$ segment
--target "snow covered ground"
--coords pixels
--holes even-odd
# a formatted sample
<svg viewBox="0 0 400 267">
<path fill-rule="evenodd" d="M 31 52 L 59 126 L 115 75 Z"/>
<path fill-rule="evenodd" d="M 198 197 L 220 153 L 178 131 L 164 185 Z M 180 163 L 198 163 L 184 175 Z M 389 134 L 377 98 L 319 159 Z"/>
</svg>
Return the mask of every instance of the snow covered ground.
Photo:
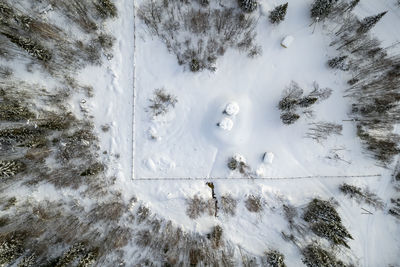
<svg viewBox="0 0 400 267">
<path fill-rule="evenodd" d="M 288 266 L 299 266 L 301 256 L 296 247 L 281 239 L 281 231 L 287 228 L 279 207 L 288 202 L 301 207 L 316 195 L 325 199 L 333 197 L 340 203 L 338 210 L 354 239 L 350 241 L 351 257 L 358 259 L 359 266 L 385 266 L 399 263 L 399 225 L 380 210 L 371 215 L 362 214 L 361 206 L 340 194 L 337 188 L 344 181 L 360 186 L 368 186 L 387 202 L 390 196 L 390 170 L 382 168 L 364 154 L 352 123 L 347 121 L 350 100 L 343 97 L 348 74 L 328 69 L 325 62 L 338 53 L 329 45 L 331 40 L 322 25 L 317 25 L 314 34 L 309 17 L 310 1 L 290 1 L 286 20 L 276 27 L 267 20 L 268 11 L 283 1 L 261 0 L 257 30 L 257 41 L 262 47 L 263 53 L 259 58 L 251 59 L 236 51 L 229 50 L 217 62 L 217 72 L 193 73 L 183 68 L 160 40 L 148 34 L 140 20 L 136 19 L 134 27 L 132 18 L 134 10 L 132 1 L 122 0 L 117 2 L 121 15 L 108 26 L 116 35 L 115 57 L 108 63 L 106 70 L 91 68 L 81 73 L 82 77 L 96 77 L 95 86 L 101 90 L 95 97 L 91 107 L 101 136 L 101 148 L 113 156 L 111 174 L 117 175 L 117 186 L 129 196 L 134 194 L 154 212 L 191 232 L 207 233 L 214 224 L 221 224 L 227 239 L 255 255 L 261 255 L 267 248 L 278 248 L 286 257 Z M 217 197 L 227 193 L 240 200 L 236 216 L 203 217 L 193 220 L 185 215 L 185 198 L 199 195 L 209 199 L 211 193 L 204 181 L 174 181 L 166 178 L 206 178 L 236 178 L 242 175 L 227 169 L 227 160 L 236 153 L 243 155 L 252 170 L 258 170 L 261 177 L 328 176 L 381 174 L 380 177 L 282 180 L 214 180 Z M 284 89 L 294 80 L 307 92 L 311 92 L 313 83 L 333 89 L 332 97 L 314 107 L 314 118 L 303 117 L 291 126 L 282 125 L 277 105 Z M 362 17 L 386 10 L 390 10 L 372 32 L 388 47 L 400 39 L 400 30 L 393 26 L 400 23 L 400 10 L 392 0 L 362 0 L 355 12 Z M 155 88 L 164 88 L 178 98 L 177 106 L 164 116 L 152 119 L 147 109 Z M 310 122 L 334 122 L 343 125 L 343 135 L 333 137 L 320 144 L 305 137 Z M 225 131 L 216 126 L 224 118 L 223 109 L 231 100 L 239 103 L 240 111 L 233 120 L 234 124 L 231 131 Z M 249 194 L 261 195 L 266 204 L 262 213 L 248 213 L 242 200 Z M 327 159 L 330 150 L 344 148 L 342 156 L 347 162 Z M 293 44 L 286 49 L 279 44 L 286 35 L 294 36 Z M 266 151 L 275 154 L 272 164 L 265 164 L 261 158 Z M 110 131 L 102 133 L 100 127 L 106 124 L 110 124 Z M 165 178 L 160 180 L 147 181 L 139 180 L 147 178 Z M 135 8 L 143 1 L 134 1 Z"/>
</svg>

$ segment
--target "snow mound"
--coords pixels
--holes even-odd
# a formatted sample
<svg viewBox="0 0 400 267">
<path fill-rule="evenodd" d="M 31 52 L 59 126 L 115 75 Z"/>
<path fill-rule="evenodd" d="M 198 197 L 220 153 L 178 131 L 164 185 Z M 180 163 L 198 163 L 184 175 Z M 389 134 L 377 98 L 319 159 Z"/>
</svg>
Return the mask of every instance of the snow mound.
<svg viewBox="0 0 400 267">
<path fill-rule="evenodd" d="M 237 162 L 241 162 L 246 163 L 246 160 L 244 156 L 238 153 L 236 153 L 233 157 L 233 159 L 237 161 Z"/>
<path fill-rule="evenodd" d="M 290 46 L 293 42 L 294 41 L 294 37 L 290 35 L 288 36 L 287 36 L 282 40 L 281 45 L 282 47 L 286 48 L 290 47 Z"/>
<path fill-rule="evenodd" d="M 234 124 L 232 120 L 229 118 L 223 118 L 218 124 L 219 127 L 224 130 L 228 131 L 232 130 Z"/>
<path fill-rule="evenodd" d="M 234 116 L 238 114 L 240 110 L 239 106 L 237 102 L 232 102 L 228 103 L 225 109 L 225 113 L 230 116 Z"/>
<path fill-rule="evenodd" d="M 263 156 L 263 162 L 267 164 L 272 164 L 274 158 L 274 154 L 271 152 L 265 152 Z"/>
</svg>

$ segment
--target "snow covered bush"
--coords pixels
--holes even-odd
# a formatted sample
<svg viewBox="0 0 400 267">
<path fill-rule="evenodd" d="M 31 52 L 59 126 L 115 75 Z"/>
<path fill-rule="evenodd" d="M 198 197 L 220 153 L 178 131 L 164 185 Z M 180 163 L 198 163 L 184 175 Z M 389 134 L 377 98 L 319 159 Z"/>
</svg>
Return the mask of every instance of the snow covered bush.
<svg viewBox="0 0 400 267">
<path fill-rule="evenodd" d="M 266 252 L 265 253 L 268 266 L 273 267 L 286 267 L 285 260 L 285 258 L 283 254 L 276 250 L 270 250 Z"/>
<path fill-rule="evenodd" d="M 221 196 L 221 208 L 222 212 L 228 215 L 233 216 L 235 215 L 238 201 L 237 199 L 233 198 L 233 196 L 229 194 L 226 194 Z"/>
<path fill-rule="evenodd" d="M 345 183 L 344 183 L 339 186 L 339 190 L 346 195 L 351 198 L 354 198 L 358 203 L 362 202 L 369 205 L 374 207 L 377 209 L 383 209 L 384 207 L 384 203 L 382 199 L 378 197 L 375 193 L 371 192 L 368 188 L 363 190 L 362 188 Z"/>
<path fill-rule="evenodd" d="M 304 91 L 296 82 L 292 81 L 290 85 L 284 90 L 283 95 L 281 99 L 278 104 L 278 108 L 282 111 L 281 115 L 281 119 L 283 123 L 288 125 L 293 123 L 297 121 L 301 116 L 297 114 L 299 109 L 305 115 L 313 112 L 307 108 L 311 107 L 314 104 L 329 98 L 332 92 L 331 88 L 320 88 L 318 84 L 315 81 L 313 84 L 314 89 L 309 94 L 304 96 Z"/>
<path fill-rule="evenodd" d="M 211 233 L 207 236 L 211 241 L 214 249 L 218 249 L 222 244 L 222 238 L 223 230 L 221 226 L 217 225 L 218 226 L 214 226 Z"/>
<path fill-rule="evenodd" d="M 25 164 L 20 161 L 14 160 L 8 161 L 0 160 L 0 178 L 3 178 L 1 179 L 12 177 L 21 172 L 26 168 Z"/>
<path fill-rule="evenodd" d="M 330 202 L 318 199 L 313 199 L 307 206 L 303 215 L 303 219 L 310 224 L 311 230 L 317 235 L 321 237 L 325 238 L 331 242 L 335 245 L 342 245 L 348 248 L 347 239 L 353 239 L 352 237 L 345 227 L 342 225 L 340 217 L 336 210 Z"/>
<path fill-rule="evenodd" d="M 360 27 L 357 29 L 357 33 L 365 33 L 367 32 L 378 23 L 381 18 L 388 12 L 386 11 L 376 15 L 367 17 L 362 20 L 361 23 Z"/>
<path fill-rule="evenodd" d="M 201 197 L 200 198 L 197 194 L 192 198 L 190 198 L 186 200 L 186 206 L 187 204 L 186 212 L 187 216 L 192 219 L 196 219 L 201 216 L 206 212 L 207 212 L 209 216 L 214 216 L 215 214 L 215 204 L 213 200 L 214 199 L 210 199 L 206 200 Z"/>
<path fill-rule="evenodd" d="M 255 29 L 256 23 L 256 19 L 254 14 L 245 14 L 239 9 L 234 1 L 228 0 L 223 0 L 220 4 L 213 2 L 206 4 L 208 9 L 205 9 L 202 1 L 188 1 L 184 2 L 176 0 L 170 1 L 156 0 L 152 1 L 145 1 L 140 6 L 138 10 L 138 16 L 151 34 L 157 36 L 165 44 L 169 51 L 175 55 L 179 64 L 187 66 L 190 71 L 195 72 L 205 70 L 216 71 L 216 60 L 222 56 L 229 47 L 247 53 L 250 58 L 261 53 L 260 47 L 255 42 L 256 33 Z M 252 6 L 255 4 L 246 4 L 245 6 Z M 254 1 L 246 1 L 251 2 L 257 3 Z"/>
<path fill-rule="evenodd" d="M 259 196 L 249 195 L 245 201 L 245 206 L 248 210 L 248 211 L 252 212 L 257 213 L 263 210 L 263 205 L 262 201 L 261 196 Z"/>
<path fill-rule="evenodd" d="M 238 170 L 241 174 L 245 174 L 249 173 L 250 169 L 250 168 L 247 164 L 244 157 L 238 154 L 236 155 L 235 155 L 228 160 L 228 164 L 227 165 L 230 170 L 234 171 Z"/>
<path fill-rule="evenodd" d="M 271 23 L 277 23 L 277 24 L 284 20 L 287 12 L 288 4 L 289 3 L 285 3 L 285 4 L 280 5 L 276 7 L 275 8 L 275 9 L 270 12 L 269 19 Z"/>
<path fill-rule="evenodd" d="M 240 6 L 244 12 L 252 12 L 256 10 L 258 5 L 257 0 L 238 0 Z"/>
<path fill-rule="evenodd" d="M 166 92 L 167 91 L 163 88 L 159 89 L 155 89 L 153 98 L 149 100 L 151 104 L 150 104 L 148 108 L 149 112 L 151 112 L 152 116 L 155 117 L 166 114 L 169 110 L 170 108 L 174 108 L 176 104 L 178 101 L 176 97 Z"/>
</svg>

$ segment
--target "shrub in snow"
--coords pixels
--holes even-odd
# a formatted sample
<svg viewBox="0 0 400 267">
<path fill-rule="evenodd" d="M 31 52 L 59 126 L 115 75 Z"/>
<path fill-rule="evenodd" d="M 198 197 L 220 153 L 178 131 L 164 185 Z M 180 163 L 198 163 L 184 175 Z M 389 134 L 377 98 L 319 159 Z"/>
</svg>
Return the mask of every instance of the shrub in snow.
<svg viewBox="0 0 400 267">
<path fill-rule="evenodd" d="M 266 252 L 265 252 L 267 264 L 271 267 L 286 267 L 286 265 L 284 262 L 285 258 L 283 254 L 276 250 L 270 250 Z"/>
<path fill-rule="evenodd" d="M 230 116 L 234 116 L 238 114 L 240 110 L 240 108 L 237 102 L 232 102 L 228 103 L 224 111 L 224 113 Z"/>
<path fill-rule="evenodd" d="M 0 160 L 0 178 L 8 178 L 14 176 L 19 173 L 23 171 L 26 167 L 25 166 L 22 162 L 14 160 L 8 161 L 6 161 Z"/>
<path fill-rule="evenodd" d="M 214 249 L 218 249 L 222 244 L 222 238 L 223 230 L 221 226 L 218 225 L 213 227 L 212 232 L 207 235 L 208 239 L 212 242 L 212 245 Z"/>
<path fill-rule="evenodd" d="M 162 89 L 155 89 L 153 98 L 149 100 L 151 103 L 148 108 L 154 117 L 166 114 L 169 110 L 170 108 L 174 108 L 177 102 L 178 102 L 176 97 L 166 92 L 165 89 L 161 88 Z"/>
<path fill-rule="evenodd" d="M 192 59 L 190 63 L 190 70 L 193 72 L 197 72 L 201 70 L 201 66 L 199 61 L 196 59 Z"/>
<path fill-rule="evenodd" d="M 339 69 L 344 71 L 348 71 L 349 70 L 349 66 L 347 62 L 346 63 L 347 56 L 339 56 L 341 57 L 336 57 L 329 60 L 328 61 L 328 66 L 332 68 L 333 69 Z"/>
<path fill-rule="evenodd" d="M 365 33 L 369 31 L 375 24 L 388 12 L 386 11 L 373 16 L 370 16 L 363 19 L 360 26 L 357 30 L 358 33 Z"/>
<path fill-rule="evenodd" d="M 186 213 L 190 219 L 196 219 L 202 215 L 207 211 L 209 216 L 214 216 L 215 214 L 215 204 L 213 200 L 213 199 L 206 200 L 196 195 L 194 197 L 186 200 L 186 206 L 187 204 Z"/>
<path fill-rule="evenodd" d="M 233 128 L 234 123 L 233 122 L 230 118 L 224 118 L 216 125 L 219 127 L 224 130 L 229 131 Z"/>
<path fill-rule="evenodd" d="M 238 0 L 240 6 L 244 12 L 248 12 L 248 13 L 252 12 L 256 9 L 258 5 L 257 0 Z"/>
<path fill-rule="evenodd" d="M 11 233 L 10 235 L 2 236 L 0 240 L 1 241 L 0 248 L 0 265 L 3 266 L 9 266 L 13 264 L 11 263 L 22 255 L 24 251 L 23 244 L 24 240 L 27 238 L 26 233 L 18 232 L 14 232 L 16 233 Z"/>
<path fill-rule="evenodd" d="M 389 210 L 388 209 L 388 213 L 398 219 L 400 219 L 400 198 L 394 199 L 396 198 L 392 198 L 391 201 L 391 206 Z"/>
<path fill-rule="evenodd" d="M 246 163 L 246 161 L 244 157 L 238 154 L 236 154 L 228 160 L 228 168 L 233 171 L 237 170 L 238 171 L 242 174 L 247 174 L 250 168 L 249 167 Z"/>
<path fill-rule="evenodd" d="M 326 122 L 319 122 L 317 123 L 310 123 L 311 127 L 306 134 L 306 137 L 311 138 L 317 141 L 318 142 L 320 142 L 327 139 L 329 136 L 334 135 L 341 135 L 343 127 L 343 126 L 338 124 Z"/>
<path fill-rule="evenodd" d="M 334 5 L 338 0 L 315 0 L 311 8 L 311 18 L 312 18 L 317 21 L 319 21 L 325 19 L 330 13 L 331 12 Z"/>
<path fill-rule="evenodd" d="M 303 263 L 308 267 L 318 267 L 322 266 L 327 267 L 345 267 L 346 265 L 341 261 L 337 259 L 336 258 L 332 253 L 322 248 L 316 243 L 312 243 L 312 244 L 307 245 L 302 251 L 303 258 L 302 259 Z"/>
<path fill-rule="evenodd" d="M 260 196 L 258 196 L 250 195 L 245 201 L 245 205 L 248 210 L 248 211 L 252 212 L 257 213 L 263 210 L 262 201 Z"/>
<path fill-rule="evenodd" d="M 234 216 L 236 212 L 237 202 L 238 202 L 232 195 L 228 194 L 221 196 L 221 208 L 222 212 L 228 215 Z"/>
<path fill-rule="evenodd" d="M 287 12 L 288 4 L 289 3 L 285 3 L 285 4 L 280 5 L 275 8 L 275 9 L 270 12 L 269 19 L 271 23 L 279 23 L 284 20 Z"/>
<path fill-rule="evenodd" d="M 339 186 L 339 190 L 346 195 L 351 198 L 357 199 L 355 200 L 359 202 L 364 202 L 364 203 L 372 206 L 378 209 L 383 209 L 384 205 L 384 203 L 382 199 L 381 199 L 375 194 L 371 192 L 367 189 L 362 189 L 358 187 L 344 183 Z"/>
<path fill-rule="evenodd" d="M 104 17 L 104 18 L 111 17 L 116 17 L 117 15 L 117 9 L 113 2 L 110 0 L 97 0 L 97 2 L 95 2 L 95 5 L 100 15 Z"/>
<path fill-rule="evenodd" d="M 294 123 L 301 117 L 298 114 L 290 112 L 284 112 L 286 113 L 282 113 L 280 117 L 283 123 L 287 125 L 289 125 Z"/>
</svg>

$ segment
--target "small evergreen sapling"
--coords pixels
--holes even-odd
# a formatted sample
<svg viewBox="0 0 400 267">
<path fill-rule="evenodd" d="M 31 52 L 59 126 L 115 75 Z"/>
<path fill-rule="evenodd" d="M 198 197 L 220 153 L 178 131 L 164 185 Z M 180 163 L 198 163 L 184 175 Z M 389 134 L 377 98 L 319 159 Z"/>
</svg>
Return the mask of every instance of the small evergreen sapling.
<svg viewBox="0 0 400 267">
<path fill-rule="evenodd" d="M 256 0 L 237 0 L 239 1 L 239 5 L 242 9 L 245 12 L 250 13 L 256 10 L 258 4 Z"/>
<path fill-rule="evenodd" d="M 331 12 L 334 5 L 337 1 L 338 0 L 316 0 L 313 4 L 311 10 L 311 18 L 315 20 L 315 21 L 319 21 L 325 19 Z"/>
<path fill-rule="evenodd" d="M 357 30 L 357 33 L 364 33 L 368 32 L 371 28 L 375 26 L 375 24 L 388 12 L 386 11 L 373 16 L 370 16 L 363 19 L 360 26 Z"/>
<path fill-rule="evenodd" d="M 271 23 L 277 23 L 277 24 L 284 20 L 287 12 L 288 4 L 289 3 L 286 3 L 278 6 L 270 13 L 269 18 Z"/>
</svg>

